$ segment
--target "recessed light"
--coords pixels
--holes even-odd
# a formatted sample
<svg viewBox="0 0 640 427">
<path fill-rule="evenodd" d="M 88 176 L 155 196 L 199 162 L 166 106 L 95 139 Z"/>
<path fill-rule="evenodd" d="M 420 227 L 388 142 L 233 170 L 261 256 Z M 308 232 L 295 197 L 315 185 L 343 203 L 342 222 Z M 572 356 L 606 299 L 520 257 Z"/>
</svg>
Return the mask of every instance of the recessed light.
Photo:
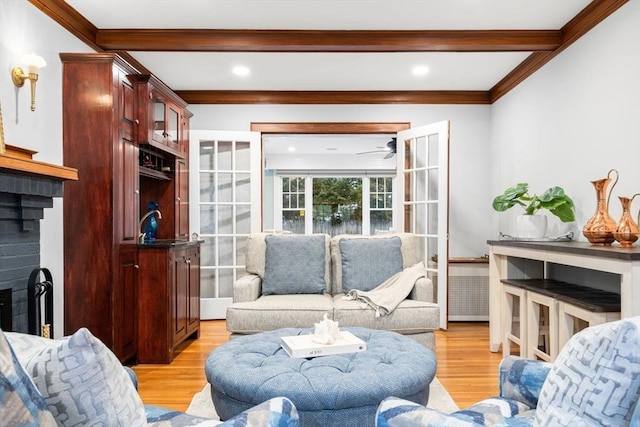
<svg viewBox="0 0 640 427">
<path fill-rule="evenodd" d="M 293 152 L 295 151 L 295 147 L 291 146 L 289 146 L 288 149 L 289 152 Z"/>
<path fill-rule="evenodd" d="M 248 76 L 250 73 L 250 69 L 246 66 L 239 65 L 233 67 L 232 72 L 237 76 Z"/>
<path fill-rule="evenodd" d="M 428 74 L 429 70 L 430 69 L 426 66 L 424 65 L 419 65 L 412 68 L 412 74 L 416 76 L 422 76 Z"/>
</svg>

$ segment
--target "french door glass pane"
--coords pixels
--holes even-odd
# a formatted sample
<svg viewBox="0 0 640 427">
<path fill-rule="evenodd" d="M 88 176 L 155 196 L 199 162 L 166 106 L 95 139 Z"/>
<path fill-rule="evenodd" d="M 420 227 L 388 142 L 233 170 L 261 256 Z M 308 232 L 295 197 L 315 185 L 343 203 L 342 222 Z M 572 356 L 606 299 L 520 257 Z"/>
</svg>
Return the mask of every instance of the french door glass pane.
<svg viewBox="0 0 640 427">
<path fill-rule="evenodd" d="M 233 154 L 232 148 L 233 144 L 231 141 L 218 141 L 218 156 L 217 160 L 218 164 L 218 170 L 223 171 L 229 171 L 233 170 L 233 166 L 232 162 Z"/>
<path fill-rule="evenodd" d="M 233 200 L 232 173 L 218 173 L 218 198 L 217 202 L 221 203 L 225 203 L 232 202 Z"/>
<path fill-rule="evenodd" d="M 218 298 L 229 298 L 233 297 L 233 280 L 234 276 L 232 268 L 219 268 L 218 273 Z"/>
<path fill-rule="evenodd" d="M 248 171 L 251 169 L 250 164 L 250 146 L 249 142 L 244 142 L 236 141 L 236 160 L 235 171 Z"/>
<path fill-rule="evenodd" d="M 216 274 L 216 270 L 211 268 L 205 268 L 201 267 L 201 284 L 205 284 L 205 286 L 201 286 L 201 298 L 216 298 L 215 291 L 215 286 L 206 286 L 215 283 Z"/>
<path fill-rule="evenodd" d="M 251 201 L 250 184 L 250 173 L 236 173 L 236 193 L 235 202 L 243 203 L 248 203 Z"/>
<path fill-rule="evenodd" d="M 215 234 L 215 206 L 211 204 L 200 204 L 200 234 Z"/>
<path fill-rule="evenodd" d="M 250 205 L 236 205 L 236 234 L 250 234 L 251 230 L 251 222 L 250 224 L 251 216 Z"/>
<path fill-rule="evenodd" d="M 233 205 L 219 205 L 218 208 L 219 215 L 218 218 L 218 234 L 233 234 L 234 219 L 233 214 Z"/>
</svg>

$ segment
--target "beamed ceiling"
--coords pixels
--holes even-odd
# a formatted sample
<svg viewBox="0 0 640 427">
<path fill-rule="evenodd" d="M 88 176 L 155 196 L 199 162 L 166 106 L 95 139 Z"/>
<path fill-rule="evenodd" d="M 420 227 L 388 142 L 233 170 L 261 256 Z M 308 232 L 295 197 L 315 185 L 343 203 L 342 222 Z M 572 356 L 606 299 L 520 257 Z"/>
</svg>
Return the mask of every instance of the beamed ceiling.
<svg viewBox="0 0 640 427">
<path fill-rule="evenodd" d="M 117 52 L 142 72 L 156 75 L 190 104 L 491 104 L 503 96 L 627 2 L 623 0 L 396 0 L 389 1 L 351 0 L 334 1 L 324 0 L 271 1 L 267 0 L 168 0 L 29 0 L 32 4 L 98 52 Z M 243 80 L 230 76 L 229 69 L 234 64 L 249 65 L 251 76 Z M 409 75 L 410 64 L 427 64 L 430 72 L 422 79 Z"/>
</svg>

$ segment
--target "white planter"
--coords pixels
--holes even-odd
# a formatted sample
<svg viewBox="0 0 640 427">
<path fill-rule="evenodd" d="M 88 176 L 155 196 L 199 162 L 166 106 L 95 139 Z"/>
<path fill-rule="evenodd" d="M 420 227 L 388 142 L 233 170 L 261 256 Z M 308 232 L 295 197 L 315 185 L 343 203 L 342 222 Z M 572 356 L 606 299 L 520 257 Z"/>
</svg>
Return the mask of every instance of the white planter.
<svg viewBox="0 0 640 427">
<path fill-rule="evenodd" d="M 524 238 L 543 238 L 546 236 L 547 226 L 547 217 L 544 215 L 527 215 L 523 214 L 518 216 L 516 219 L 516 225 L 517 237 Z"/>
</svg>

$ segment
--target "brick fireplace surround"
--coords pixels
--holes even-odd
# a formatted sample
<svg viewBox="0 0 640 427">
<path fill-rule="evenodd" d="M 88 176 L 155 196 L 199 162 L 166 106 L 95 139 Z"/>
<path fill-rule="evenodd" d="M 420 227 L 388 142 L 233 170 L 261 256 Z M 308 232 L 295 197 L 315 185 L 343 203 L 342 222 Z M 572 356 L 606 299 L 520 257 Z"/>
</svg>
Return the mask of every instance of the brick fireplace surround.
<svg viewBox="0 0 640 427">
<path fill-rule="evenodd" d="M 77 180 L 77 170 L 31 160 L 32 152 L 7 145 L 7 151 L 0 155 L 0 319 L 3 329 L 26 333 L 28 329 L 27 318 L 27 287 L 30 274 L 35 269 L 40 268 L 40 221 L 43 217 L 44 209 L 53 207 L 53 198 L 63 196 L 63 180 Z"/>
</svg>

